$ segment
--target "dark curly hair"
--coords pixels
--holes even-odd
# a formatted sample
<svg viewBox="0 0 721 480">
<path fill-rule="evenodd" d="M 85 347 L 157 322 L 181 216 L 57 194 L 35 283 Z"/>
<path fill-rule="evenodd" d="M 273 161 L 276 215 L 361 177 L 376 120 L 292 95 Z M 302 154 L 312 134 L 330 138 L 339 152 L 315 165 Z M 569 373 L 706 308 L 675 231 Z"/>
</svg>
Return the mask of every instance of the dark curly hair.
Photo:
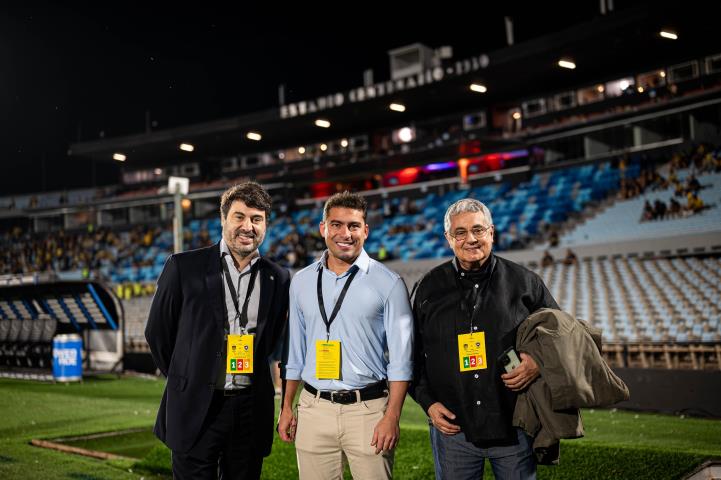
<svg viewBox="0 0 721 480">
<path fill-rule="evenodd" d="M 226 219 L 231 206 L 234 201 L 239 200 L 243 202 L 249 207 L 265 211 L 266 222 L 268 221 L 271 213 L 272 199 L 265 189 L 259 184 L 252 181 L 237 184 L 231 187 L 222 194 L 220 205 L 220 212 L 223 219 Z"/>
</svg>

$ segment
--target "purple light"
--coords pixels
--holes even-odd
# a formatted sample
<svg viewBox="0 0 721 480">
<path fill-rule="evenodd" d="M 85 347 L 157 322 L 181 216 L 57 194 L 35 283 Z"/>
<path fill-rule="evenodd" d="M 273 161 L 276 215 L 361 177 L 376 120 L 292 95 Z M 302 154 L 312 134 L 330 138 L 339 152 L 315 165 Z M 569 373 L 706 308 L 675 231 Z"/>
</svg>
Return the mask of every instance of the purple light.
<svg viewBox="0 0 721 480">
<path fill-rule="evenodd" d="M 456 166 L 456 162 L 444 162 L 440 163 L 435 163 L 429 164 L 423 167 L 424 171 L 428 172 L 445 170 L 457 167 Z"/>
<path fill-rule="evenodd" d="M 526 149 L 521 149 L 519 150 L 514 150 L 509 152 L 505 152 L 501 154 L 504 160 L 528 156 L 528 150 Z"/>
</svg>

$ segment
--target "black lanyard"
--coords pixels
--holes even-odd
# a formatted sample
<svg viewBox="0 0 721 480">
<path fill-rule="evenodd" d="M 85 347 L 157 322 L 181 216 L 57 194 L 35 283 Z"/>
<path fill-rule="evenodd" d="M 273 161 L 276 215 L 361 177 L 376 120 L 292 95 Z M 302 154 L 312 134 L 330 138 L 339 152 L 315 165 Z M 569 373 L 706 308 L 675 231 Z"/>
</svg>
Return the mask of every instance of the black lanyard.
<svg viewBox="0 0 721 480">
<path fill-rule="evenodd" d="M 258 260 L 251 266 L 250 277 L 245 299 L 241 311 L 239 311 L 239 304 L 238 300 L 240 285 L 240 278 L 237 291 L 231 278 L 229 269 L 225 258 L 221 258 L 221 262 L 228 287 L 230 291 L 237 318 L 239 321 L 240 328 L 244 329 L 248 323 L 248 307 L 252 292 L 253 291 L 258 270 Z"/>
<path fill-rule="evenodd" d="M 350 274 L 347 279 L 341 292 L 336 302 L 330 318 L 328 318 L 325 310 L 322 289 L 322 276 L 323 268 L 321 265 L 318 271 L 317 284 L 317 294 L 320 312 L 323 320 L 326 326 L 327 334 L 327 339 L 329 339 L 330 326 L 336 317 L 341 307 L 342 303 L 351 283 L 353 280 L 359 269 L 357 265 L 353 265 L 350 270 Z"/>
<path fill-rule="evenodd" d="M 477 290 L 475 294 L 473 310 L 471 312 L 467 312 L 468 306 L 463 296 L 463 286 L 459 278 L 460 272 L 456 272 L 455 278 L 458 290 L 461 295 L 461 302 L 462 310 L 466 311 L 470 318 L 470 333 L 473 333 L 474 318 L 479 315 L 481 303 L 483 302 L 486 291 L 490 283 L 492 275 L 495 269 L 496 261 L 495 256 L 493 256 L 488 260 L 491 261 L 490 267 L 490 271 L 483 287 L 481 290 L 475 289 Z M 457 266 L 460 270 L 460 265 Z"/>
</svg>

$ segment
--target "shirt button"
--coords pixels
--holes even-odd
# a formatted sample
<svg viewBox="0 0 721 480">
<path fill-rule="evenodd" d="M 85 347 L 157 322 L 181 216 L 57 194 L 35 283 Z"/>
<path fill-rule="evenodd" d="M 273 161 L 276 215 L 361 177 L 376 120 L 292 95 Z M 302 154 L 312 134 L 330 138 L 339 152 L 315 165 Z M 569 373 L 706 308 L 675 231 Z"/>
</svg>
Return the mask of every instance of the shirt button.
<svg viewBox="0 0 721 480">
<path fill-rule="evenodd" d="M 479 399 L 476 403 L 476 405 L 480 406 L 481 405 L 481 401 Z"/>
<path fill-rule="evenodd" d="M 479 375 L 478 374 L 474 374 L 474 378 L 478 379 L 479 377 Z"/>
</svg>

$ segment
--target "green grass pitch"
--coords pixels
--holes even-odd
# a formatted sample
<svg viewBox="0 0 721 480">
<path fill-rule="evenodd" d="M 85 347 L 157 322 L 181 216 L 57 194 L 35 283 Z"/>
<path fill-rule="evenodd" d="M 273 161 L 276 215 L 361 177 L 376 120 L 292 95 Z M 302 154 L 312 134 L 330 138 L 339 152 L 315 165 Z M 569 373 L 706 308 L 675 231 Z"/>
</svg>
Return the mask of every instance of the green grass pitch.
<svg viewBox="0 0 721 480">
<path fill-rule="evenodd" d="M 143 433 L 127 436 L 121 444 L 110 439 L 101 439 L 84 446 L 141 459 L 103 461 L 29 446 L 31 438 L 50 439 L 126 429 L 152 427 L 164 384 L 161 380 L 108 377 L 88 378 L 80 384 L 56 384 L 0 379 L 0 479 L 44 478 L 82 480 L 160 478 L 169 476 L 169 453 L 163 445 Z M 584 439 L 563 441 L 561 452 L 561 465 L 556 467 L 539 467 L 539 479 L 667 479 L 680 478 L 707 458 L 721 457 L 721 421 L 677 416 L 645 414 L 612 410 L 585 410 L 583 414 L 586 435 Z M 401 423 L 401 440 L 396 452 L 394 474 L 397 479 L 432 479 L 434 474 L 425 413 L 409 398 L 405 406 Z M 264 461 L 263 479 L 297 479 L 294 447 L 276 439 L 271 456 Z M 494 478 L 488 464 L 484 478 Z"/>
</svg>

